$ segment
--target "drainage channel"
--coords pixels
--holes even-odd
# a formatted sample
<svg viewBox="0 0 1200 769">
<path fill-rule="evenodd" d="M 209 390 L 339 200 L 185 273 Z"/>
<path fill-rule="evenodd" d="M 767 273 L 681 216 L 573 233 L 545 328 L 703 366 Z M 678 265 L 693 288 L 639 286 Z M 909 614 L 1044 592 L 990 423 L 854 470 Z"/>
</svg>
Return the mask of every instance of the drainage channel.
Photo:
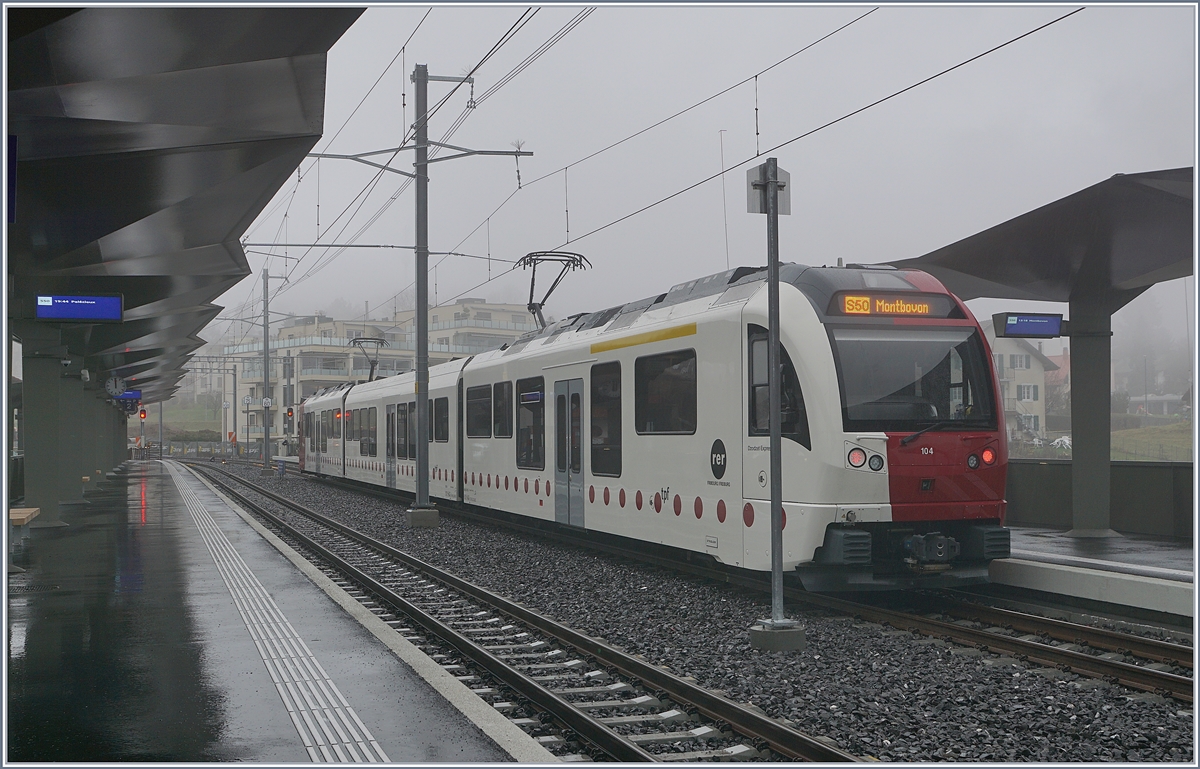
<svg viewBox="0 0 1200 769">
<path fill-rule="evenodd" d="M 359 601 L 564 760 L 668 761 L 673 762 L 716 760 L 767 761 L 793 759 L 825 762 L 857 760 L 854 756 L 765 715 L 720 696 L 670 672 L 506 600 L 221 469 L 196 465 L 214 484 L 268 524 Z M 286 521 L 215 476 L 219 473 L 291 513 Z"/>
</svg>

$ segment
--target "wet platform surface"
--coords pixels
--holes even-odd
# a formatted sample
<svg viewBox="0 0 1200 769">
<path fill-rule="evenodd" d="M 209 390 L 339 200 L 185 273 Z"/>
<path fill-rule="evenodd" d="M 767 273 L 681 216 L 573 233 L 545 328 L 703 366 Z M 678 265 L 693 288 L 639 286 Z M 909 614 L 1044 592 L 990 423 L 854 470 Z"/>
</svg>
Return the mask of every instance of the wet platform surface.
<svg viewBox="0 0 1200 769">
<path fill-rule="evenodd" d="M 380 761 L 403 762 L 498 762 L 512 759 L 383 646 L 207 488 L 183 471 L 183 493 L 163 464 L 142 462 L 89 505 L 63 509 L 66 527 L 37 529 L 13 561 L 29 571 L 8 576 L 7 762 L 186 762 L 249 761 L 279 763 Z"/>
<path fill-rule="evenodd" d="M 1176 581 L 1192 582 L 1195 568 L 1195 553 L 1191 541 L 1131 534 L 1125 534 L 1118 537 L 1096 538 L 1068 537 L 1065 530 L 1028 527 L 1012 527 L 1012 557 L 1104 571 L 1113 571 Z"/>
</svg>

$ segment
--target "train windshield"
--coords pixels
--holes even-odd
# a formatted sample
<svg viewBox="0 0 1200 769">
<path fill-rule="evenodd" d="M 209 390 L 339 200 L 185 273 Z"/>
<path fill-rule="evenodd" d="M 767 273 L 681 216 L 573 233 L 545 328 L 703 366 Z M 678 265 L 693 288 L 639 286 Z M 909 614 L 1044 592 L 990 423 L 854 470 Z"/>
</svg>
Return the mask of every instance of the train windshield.
<svg viewBox="0 0 1200 769">
<path fill-rule="evenodd" d="M 829 327 L 838 370 L 844 427 L 848 431 L 911 431 L 944 423 L 939 429 L 996 429 L 995 401 L 984 347 L 977 331 L 968 327 L 897 326 L 887 328 Z"/>
</svg>

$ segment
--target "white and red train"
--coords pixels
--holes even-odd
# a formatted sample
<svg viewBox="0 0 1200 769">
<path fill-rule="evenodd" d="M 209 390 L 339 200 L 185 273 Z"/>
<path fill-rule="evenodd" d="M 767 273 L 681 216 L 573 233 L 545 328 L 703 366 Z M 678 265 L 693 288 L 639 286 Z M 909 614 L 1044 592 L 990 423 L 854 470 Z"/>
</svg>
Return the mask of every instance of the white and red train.
<svg viewBox="0 0 1200 769">
<path fill-rule="evenodd" d="M 764 572 L 770 569 L 766 270 L 740 268 L 676 286 L 663 295 L 560 321 L 505 347 L 429 369 L 430 434 L 417 436 L 413 373 L 327 388 L 306 399 L 300 409 L 302 471 L 414 492 L 416 440 L 429 442 L 430 497 L 705 554 L 726 565 Z M 784 570 L 797 572 L 807 589 L 826 590 L 958 584 L 986 579 L 988 560 L 1009 555 L 1009 531 L 1003 527 L 1007 457 L 1001 402 L 986 339 L 971 312 L 936 279 L 920 271 L 861 266 L 817 268 L 792 264 L 781 266 L 780 304 L 783 381 Z"/>
</svg>

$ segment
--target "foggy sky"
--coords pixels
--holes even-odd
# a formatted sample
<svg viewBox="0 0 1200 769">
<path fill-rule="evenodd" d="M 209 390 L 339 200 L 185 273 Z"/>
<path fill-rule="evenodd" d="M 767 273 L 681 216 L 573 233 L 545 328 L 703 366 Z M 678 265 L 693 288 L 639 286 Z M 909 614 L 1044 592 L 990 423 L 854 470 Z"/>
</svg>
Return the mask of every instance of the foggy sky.
<svg viewBox="0 0 1200 769">
<path fill-rule="evenodd" d="M 598 7 L 575 30 L 469 115 L 449 144 L 507 151 L 517 139 L 535 156 L 520 159 L 521 189 L 484 227 L 478 227 L 517 188 L 514 161 L 508 157 L 470 157 L 430 166 L 430 244 L 433 251 L 455 250 L 513 261 L 529 251 L 562 248 L 584 253 L 595 269 L 567 277 L 545 308 L 556 317 L 614 306 L 732 266 L 765 264 L 765 217 L 746 213 L 745 169 L 765 159 L 766 150 L 1069 12 L 1071 7 L 884 7 L 758 78 L 753 82 L 577 166 L 530 185 L 532 180 L 555 171 L 760 71 L 869 10 L 872 6 L 827 7 Z M 803 263 L 880 262 L 922 255 L 1114 175 L 1195 165 L 1195 20 L 1193 7 L 1089 7 L 1074 16 L 889 101 L 772 153 L 792 176 L 792 216 L 781 217 L 781 259 Z M 350 154 L 398 146 L 413 118 L 412 65 L 425 62 L 434 75 L 465 75 L 520 16 L 525 7 L 435 7 L 404 52 L 343 129 L 345 121 L 418 24 L 428 7 L 371 7 L 330 51 L 324 135 L 316 150 Z M 334 219 L 372 179 L 372 169 L 346 161 L 321 160 L 319 174 L 310 159 L 247 233 L 249 242 L 314 242 L 319 188 L 321 242 L 344 243 L 383 210 L 358 243 L 413 244 L 413 189 L 387 204 L 404 179 L 388 173 L 345 228 Z M 382 318 L 414 277 L 412 252 L 350 250 L 303 279 L 327 252 L 314 249 L 299 262 L 271 259 L 272 274 L 291 270 L 291 283 L 276 295 L 271 309 L 305 314 L 341 299 Z M 1157 285 L 1114 318 L 1116 335 L 1141 332 L 1146 325 L 1183 341 L 1185 313 L 1195 325 L 1194 280 Z M 449 256 L 436 270 L 438 301 L 463 293 L 493 301 L 526 302 L 529 274 L 520 271 L 473 289 L 489 276 L 486 262 Z M 582 7 L 545 7 L 474 76 L 477 98 L 581 11 Z M 250 253 L 254 274 L 219 300 L 226 318 L 260 313 L 262 255 Z M 713 181 L 595 234 L 575 239 L 721 170 L 722 135 L 726 176 Z M 431 121 L 430 138 L 438 140 L 465 108 L 470 89 L 464 85 Z M 976 299 L 970 306 L 981 318 L 1005 308 L 1068 312 L 1065 305 Z M 454 86 L 433 82 L 429 102 L 436 104 Z M 214 322 L 201 336 L 216 340 L 228 325 Z M 411 171 L 409 152 L 392 164 Z M 493 263 L 492 276 L 509 265 Z"/>
</svg>

